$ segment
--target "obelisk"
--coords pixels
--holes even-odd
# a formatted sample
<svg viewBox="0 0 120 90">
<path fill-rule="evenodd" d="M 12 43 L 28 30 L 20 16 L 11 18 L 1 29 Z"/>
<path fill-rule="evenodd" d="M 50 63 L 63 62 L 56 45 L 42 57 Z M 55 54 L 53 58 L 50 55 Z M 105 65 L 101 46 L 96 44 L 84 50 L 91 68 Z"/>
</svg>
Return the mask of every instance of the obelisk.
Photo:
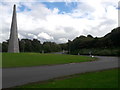
<svg viewBox="0 0 120 90">
<path fill-rule="evenodd" d="M 14 5 L 13 10 L 12 23 L 11 24 L 10 35 L 8 48 L 8 52 L 13 53 L 19 53 L 19 45 L 18 38 L 17 25 L 16 11 L 16 5 Z"/>
</svg>

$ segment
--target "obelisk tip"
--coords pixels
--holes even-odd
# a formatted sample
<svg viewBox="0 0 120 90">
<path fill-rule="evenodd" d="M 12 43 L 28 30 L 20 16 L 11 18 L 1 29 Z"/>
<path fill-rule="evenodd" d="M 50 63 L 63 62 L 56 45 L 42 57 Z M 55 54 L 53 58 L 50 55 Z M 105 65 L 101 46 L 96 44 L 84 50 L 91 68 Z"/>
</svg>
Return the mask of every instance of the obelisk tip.
<svg viewBox="0 0 120 90">
<path fill-rule="evenodd" d="M 16 8 L 16 4 L 14 4 L 14 8 Z"/>
</svg>

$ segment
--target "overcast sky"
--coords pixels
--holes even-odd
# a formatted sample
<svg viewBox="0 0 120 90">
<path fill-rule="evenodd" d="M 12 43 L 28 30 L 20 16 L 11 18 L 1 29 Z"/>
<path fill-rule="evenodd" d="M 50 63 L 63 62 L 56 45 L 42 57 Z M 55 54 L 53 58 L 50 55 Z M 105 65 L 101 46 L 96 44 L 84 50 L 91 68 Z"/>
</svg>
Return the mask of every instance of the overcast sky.
<svg viewBox="0 0 120 90">
<path fill-rule="evenodd" d="M 118 27 L 118 9 L 119 11 L 118 2 L 120 0 L 4 0 L 0 2 L 0 29 L 0 33 L 1 39 L 0 37 L 0 42 L 7 40 L 9 38 L 12 16 L 13 4 L 17 4 L 17 19 L 18 31 L 18 35 L 20 39 L 24 38 L 35 39 L 33 38 L 38 39 L 42 42 L 47 41 L 52 41 L 58 43 L 64 43 L 68 41 L 69 40 L 67 39 L 72 40 L 76 37 L 82 35 L 86 35 L 90 34 L 95 37 L 101 37 L 108 33 L 114 28 Z M 45 1 L 47 2 L 42 2 Z M 57 1 L 59 2 L 54 2 Z"/>
</svg>

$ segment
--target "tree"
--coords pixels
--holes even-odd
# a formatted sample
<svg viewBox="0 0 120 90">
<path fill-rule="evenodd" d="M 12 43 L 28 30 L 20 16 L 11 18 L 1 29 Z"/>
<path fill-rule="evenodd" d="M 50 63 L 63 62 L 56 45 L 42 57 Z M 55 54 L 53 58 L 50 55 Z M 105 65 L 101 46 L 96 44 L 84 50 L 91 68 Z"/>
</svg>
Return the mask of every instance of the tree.
<svg viewBox="0 0 120 90">
<path fill-rule="evenodd" d="M 24 39 L 25 43 L 24 50 L 24 52 L 33 52 L 32 40 L 28 39 Z"/>
<path fill-rule="evenodd" d="M 93 38 L 93 36 L 91 35 L 87 35 L 88 38 Z"/>
<path fill-rule="evenodd" d="M 22 38 L 20 42 L 19 40 L 19 47 L 20 45 L 19 49 L 20 47 L 20 52 L 24 52 L 25 50 L 25 40 L 23 39 Z"/>
<path fill-rule="evenodd" d="M 0 52 L 2 52 L 2 43 L 0 43 Z"/>
<path fill-rule="evenodd" d="M 7 52 L 8 50 L 8 39 L 7 41 L 2 43 L 2 52 Z"/>
<path fill-rule="evenodd" d="M 68 43 L 61 43 L 63 44 L 59 44 L 62 50 L 68 50 Z"/>
<path fill-rule="evenodd" d="M 113 46 L 116 47 L 120 47 L 120 27 L 113 29 L 110 35 L 110 38 L 113 43 Z"/>
<path fill-rule="evenodd" d="M 39 40 L 35 39 L 33 39 L 32 44 L 34 53 L 35 52 L 42 52 L 42 46 Z"/>
<path fill-rule="evenodd" d="M 53 42 L 44 42 L 43 44 L 43 48 L 46 53 L 51 52 L 56 52 L 61 51 L 61 49 L 60 45 Z"/>
</svg>

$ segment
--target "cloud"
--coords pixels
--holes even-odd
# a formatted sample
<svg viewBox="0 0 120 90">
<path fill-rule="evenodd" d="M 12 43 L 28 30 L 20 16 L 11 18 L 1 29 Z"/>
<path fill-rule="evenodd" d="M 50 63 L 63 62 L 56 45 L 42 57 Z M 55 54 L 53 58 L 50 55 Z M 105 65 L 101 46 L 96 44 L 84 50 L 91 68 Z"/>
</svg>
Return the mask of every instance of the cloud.
<svg viewBox="0 0 120 90">
<path fill-rule="evenodd" d="M 43 33 L 39 33 L 38 36 L 39 37 L 44 39 L 51 40 L 54 38 L 46 33 L 42 32 Z"/>
<path fill-rule="evenodd" d="M 86 35 L 90 34 L 96 37 L 96 36 L 101 37 L 108 33 L 109 32 L 114 28 L 118 26 L 118 11 L 117 7 L 118 0 L 114 0 L 110 1 L 106 0 L 73 0 L 76 1 L 81 1 L 76 3 L 77 6 L 71 11 L 69 12 L 58 13 L 61 11 L 56 5 L 53 9 L 47 8 L 47 6 L 43 3 L 36 0 L 31 0 L 31 2 L 27 1 L 19 0 L 15 2 L 11 1 L 12 2 L 5 1 L 0 3 L 1 7 L 0 8 L 1 13 L 3 13 L 0 16 L 0 25 L 1 23 L 0 29 L 3 32 L 0 32 L 2 39 L 0 39 L 0 42 L 7 40 L 9 37 L 10 27 L 12 18 L 12 14 L 13 4 L 16 3 L 17 7 L 17 20 L 19 36 L 20 39 L 24 38 L 28 38 L 32 39 L 34 38 L 38 39 L 42 42 L 47 41 L 53 41 L 58 43 L 62 43 L 67 42 L 68 38 L 69 40 L 73 40 L 76 37 L 82 35 Z M 71 6 L 70 1 L 66 0 L 59 0 L 60 3 L 60 1 L 64 1 L 67 3 L 63 5 L 65 5 L 70 6 L 65 8 L 70 8 Z M 47 2 L 52 1 L 51 3 L 54 3 L 54 0 L 50 0 L 48 1 L 46 0 Z"/>
<path fill-rule="evenodd" d="M 63 43 L 68 41 L 68 39 L 64 38 L 59 38 L 59 42 Z"/>
<path fill-rule="evenodd" d="M 54 8 L 53 10 L 53 14 L 58 14 L 59 13 L 59 9 L 58 8 Z"/>
</svg>

